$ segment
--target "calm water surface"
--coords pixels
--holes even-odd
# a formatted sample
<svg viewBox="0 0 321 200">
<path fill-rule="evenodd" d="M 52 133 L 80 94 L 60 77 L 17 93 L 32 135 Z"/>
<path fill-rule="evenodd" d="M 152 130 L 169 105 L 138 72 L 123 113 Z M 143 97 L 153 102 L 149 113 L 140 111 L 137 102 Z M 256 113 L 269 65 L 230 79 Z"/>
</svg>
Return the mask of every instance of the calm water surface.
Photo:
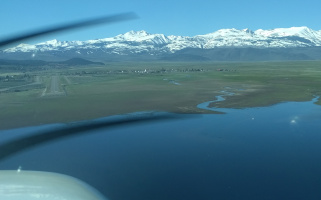
<svg viewBox="0 0 321 200">
<path fill-rule="evenodd" d="M 93 131 L 89 134 L 73 137 L 38 146 L 0 161 L 0 169 L 17 169 L 20 165 L 23 170 L 37 170 L 57 172 L 67 174 L 79 178 L 95 187 L 110 199 L 121 200 L 155 200 L 202 199 L 206 200 L 221 199 L 237 199 L 241 200 L 256 199 L 272 200 L 279 199 L 320 199 L 321 195 L 321 107 L 314 104 L 316 98 L 309 102 L 292 102 L 282 103 L 268 107 L 241 109 L 214 109 L 227 113 L 218 115 L 198 115 L 199 117 L 169 121 L 165 121 L 124 126 L 117 128 Z M 1 136 L 3 142 L 23 134 L 31 134 L 37 130 L 52 128 L 59 125 L 37 127 L 2 131 Z M 209 102 L 199 105 L 205 109 Z"/>
</svg>

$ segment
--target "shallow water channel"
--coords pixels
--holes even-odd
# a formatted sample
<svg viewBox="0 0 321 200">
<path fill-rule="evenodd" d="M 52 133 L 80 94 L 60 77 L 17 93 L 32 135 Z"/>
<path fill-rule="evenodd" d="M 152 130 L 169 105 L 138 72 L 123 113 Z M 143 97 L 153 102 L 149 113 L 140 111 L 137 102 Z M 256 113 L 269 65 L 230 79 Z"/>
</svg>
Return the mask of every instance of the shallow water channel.
<svg viewBox="0 0 321 200">
<path fill-rule="evenodd" d="M 319 98 L 315 98 L 308 102 L 286 102 L 266 107 L 241 109 L 211 108 L 207 107 L 210 101 L 197 106 L 206 109 L 211 109 L 226 113 L 222 114 L 195 115 L 195 117 L 165 121 L 158 121 L 132 125 L 125 125 L 115 128 L 103 129 L 37 146 L 0 161 L 0 169 L 14 169 L 52 171 L 70 175 L 79 178 L 93 186 L 110 199 L 135 199 L 139 200 L 190 199 L 263 199 L 267 200 L 284 199 L 319 199 L 321 192 L 321 106 L 314 104 Z M 2 142 L 7 141 L 25 134 L 31 134 L 42 129 L 51 129 L 61 125 L 47 125 L 49 126 L 33 127 L 5 131 L 1 132 Z M 224 100 L 222 95 L 216 100 Z"/>
</svg>

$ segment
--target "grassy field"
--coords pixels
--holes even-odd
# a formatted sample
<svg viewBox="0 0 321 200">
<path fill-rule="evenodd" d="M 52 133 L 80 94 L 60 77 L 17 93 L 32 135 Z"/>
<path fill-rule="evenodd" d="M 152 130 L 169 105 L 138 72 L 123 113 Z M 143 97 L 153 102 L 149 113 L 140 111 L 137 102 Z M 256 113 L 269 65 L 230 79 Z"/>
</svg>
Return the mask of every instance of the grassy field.
<svg viewBox="0 0 321 200">
<path fill-rule="evenodd" d="M 20 91 L 6 91 L 0 93 L 0 129 L 4 129 L 51 123 L 62 123 L 108 116 L 113 115 L 139 111 L 154 110 L 184 113 L 215 113 L 213 112 L 199 109 L 195 107 L 200 103 L 213 100 L 224 91 L 232 92 L 236 95 L 228 96 L 225 101 L 212 104 L 213 107 L 231 107 L 236 108 L 266 106 L 285 101 L 307 101 L 312 99 L 314 95 L 321 95 L 321 61 L 303 61 L 301 62 L 278 62 L 224 63 L 108 63 L 104 66 L 97 67 L 93 66 L 75 67 L 62 70 L 57 70 L 33 72 L 28 75 L 38 81 L 37 84 L 28 85 L 27 89 Z M 17 86 L 18 80 L 3 80 L 8 74 L 0 73 L 1 89 L 5 89 L 4 83 L 11 87 L 10 81 L 15 81 L 13 85 Z M 59 85 L 53 89 L 55 84 Z M 54 79 L 54 75 L 59 77 Z"/>
</svg>

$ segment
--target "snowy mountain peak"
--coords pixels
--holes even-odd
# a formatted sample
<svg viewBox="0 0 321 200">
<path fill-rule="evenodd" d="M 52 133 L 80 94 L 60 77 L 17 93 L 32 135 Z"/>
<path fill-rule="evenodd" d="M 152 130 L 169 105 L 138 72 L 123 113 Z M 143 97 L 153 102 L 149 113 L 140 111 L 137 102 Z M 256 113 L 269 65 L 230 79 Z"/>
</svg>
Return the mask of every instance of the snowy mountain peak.
<svg viewBox="0 0 321 200">
<path fill-rule="evenodd" d="M 205 35 L 200 35 L 198 36 L 212 37 L 217 38 L 222 37 L 226 38 L 231 37 L 241 37 L 249 34 L 253 34 L 253 32 L 252 31 L 248 29 L 239 30 L 237 29 L 234 28 L 230 29 L 221 29 L 215 32 L 210 33 Z"/>
<path fill-rule="evenodd" d="M 124 36 L 139 36 L 139 37 L 151 35 L 149 33 L 143 30 L 139 31 L 134 31 L 132 30 L 124 34 Z"/>
<path fill-rule="evenodd" d="M 145 42 L 155 44 L 161 44 L 168 43 L 169 41 L 169 40 L 165 35 L 161 34 L 151 34 L 143 30 L 141 31 L 130 31 L 124 34 L 117 35 L 114 39 L 119 41 L 119 40 L 135 42 Z"/>
<path fill-rule="evenodd" d="M 255 33 L 253 31 L 247 28 L 245 29 L 244 29 L 241 31 L 251 34 Z"/>
<path fill-rule="evenodd" d="M 63 44 L 61 43 L 63 42 L 56 40 L 58 39 L 55 39 L 51 40 L 37 44 L 40 45 L 50 45 L 55 46 Z"/>
<path fill-rule="evenodd" d="M 134 31 L 132 30 L 124 34 L 117 35 L 116 38 L 120 38 L 132 40 L 136 38 L 140 38 L 145 37 L 150 35 L 152 35 L 143 30 L 139 31 Z"/>
<path fill-rule="evenodd" d="M 264 30 L 260 29 L 254 32 L 257 34 L 262 35 L 268 37 L 278 37 L 295 36 L 301 36 L 307 33 L 309 33 L 313 32 L 313 30 L 307 27 L 303 26 L 304 27 L 299 27 L 283 28 L 279 28 L 268 30 Z"/>
</svg>

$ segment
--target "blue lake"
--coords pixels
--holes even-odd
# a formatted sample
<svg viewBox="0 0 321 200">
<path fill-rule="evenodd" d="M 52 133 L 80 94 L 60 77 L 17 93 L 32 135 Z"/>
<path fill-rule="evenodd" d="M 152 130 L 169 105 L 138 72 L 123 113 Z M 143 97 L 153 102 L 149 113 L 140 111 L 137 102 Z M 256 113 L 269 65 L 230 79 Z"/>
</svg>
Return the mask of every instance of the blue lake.
<svg viewBox="0 0 321 200">
<path fill-rule="evenodd" d="M 240 200 L 259 199 L 269 200 L 282 199 L 321 199 L 321 106 L 315 105 L 317 98 L 307 102 L 286 102 L 267 107 L 240 109 L 211 108 L 227 114 L 198 115 L 194 117 L 167 121 L 158 121 L 97 130 L 86 134 L 71 137 L 38 146 L 0 161 L 0 169 L 18 169 L 20 165 L 23 170 L 36 170 L 57 172 L 70 175 L 79 178 L 93 186 L 110 199 L 126 200 L 131 199 L 137 200 L 194 199 L 236 199 Z M 51 125 L 4 131 L 1 132 L 2 142 L 10 140 L 21 135 L 31 134 L 42 129 L 51 129 L 61 125 Z M 211 109 L 206 107 L 210 102 L 198 105 L 205 109 Z"/>
</svg>

